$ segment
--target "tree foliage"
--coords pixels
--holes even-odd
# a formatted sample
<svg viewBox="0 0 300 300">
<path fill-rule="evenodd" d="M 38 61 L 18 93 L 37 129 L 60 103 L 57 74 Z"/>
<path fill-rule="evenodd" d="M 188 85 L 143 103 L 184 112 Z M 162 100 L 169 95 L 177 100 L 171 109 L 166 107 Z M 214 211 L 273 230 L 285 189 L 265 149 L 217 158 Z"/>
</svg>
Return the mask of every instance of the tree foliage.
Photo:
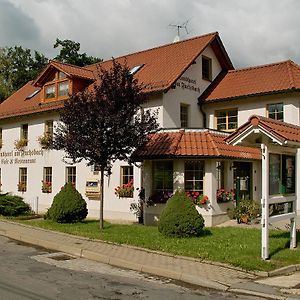
<svg viewBox="0 0 300 300">
<path fill-rule="evenodd" d="M 37 51 L 33 51 L 27 48 L 23 48 L 22 46 L 15 46 L 13 47 L 0 47 L 0 102 L 8 97 L 24 85 L 29 81 L 35 79 L 48 62 L 48 58 L 43 54 Z M 69 40 L 60 40 L 58 38 L 53 46 L 55 48 L 61 47 L 59 54 L 54 59 L 79 66 L 95 63 L 101 61 L 100 58 L 89 56 L 85 53 L 79 53 L 80 47 L 80 43 Z"/>
<path fill-rule="evenodd" d="M 80 44 L 81 43 L 66 39 L 65 40 L 61 40 L 57 38 L 53 48 L 56 48 L 61 47 L 59 54 L 55 57 L 55 59 L 64 63 L 67 63 L 79 66 L 83 66 L 95 63 L 103 60 L 97 57 L 89 56 L 85 53 L 79 53 L 80 48 Z"/>
<path fill-rule="evenodd" d="M 29 81 L 35 78 L 45 65 L 47 64 L 48 60 L 44 55 L 36 51 L 32 52 L 30 49 L 24 48 L 20 46 L 10 47 L 0 48 L 0 99 L 3 100 L 4 99 L 27 83 Z"/>
<path fill-rule="evenodd" d="M 86 203 L 81 194 L 73 187 L 72 183 L 69 182 L 63 187 L 59 193 L 55 195 L 51 206 L 48 210 L 45 216 L 45 219 L 50 219 L 56 222 L 61 223 L 73 223 L 81 221 L 86 218 L 88 212 Z"/>
<path fill-rule="evenodd" d="M 137 81 L 129 73 L 129 69 L 126 65 L 122 65 L 113 60 L 112 68 L 108 70 L 99 70 L 100 82 L 94 85 L 92 89 L 72 96 L 65 102 L 64 109 L 61 114 L 61 125 L 59 126 L 55 135 L 54 148 L 59 149 L 63 149 L 75 163 L 83 159 L 87 160 L 88 165 L 96 165 L 100 166 L 101 174 L 101 184 L 103 192 L 103 177 L 104 173 L 109 174 L 111 170 L 113 162 L 117 160 L 129 160 L 131 152 L 145 142 L 149 133 L 157 130 L 156 114 L 152 113 L 148 110 L 141 113 L 141 106 L 145 99 L 140 86 Z M 100 215 L 100 229 L 104 217 Z"/>
<path fill-rule="evenodd" d="M 178 237 L 186 237 L 199 236 L 203 231 L 204 223 L 204 219 L 201 214 L 199 214 L 195 207 L 195 204 L 191 200 L 186 194 L 185 192 L 176 192 L 168 201 L 160 216 L 158 227 L 159 232 L 167 236 Z"/>
</svg>

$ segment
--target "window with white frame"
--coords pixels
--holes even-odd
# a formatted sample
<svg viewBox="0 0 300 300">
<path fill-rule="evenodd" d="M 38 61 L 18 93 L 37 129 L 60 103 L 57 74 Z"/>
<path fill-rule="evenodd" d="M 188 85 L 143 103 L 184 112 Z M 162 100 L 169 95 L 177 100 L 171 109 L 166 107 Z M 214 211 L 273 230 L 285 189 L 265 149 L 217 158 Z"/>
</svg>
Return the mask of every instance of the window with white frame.
<svg viewBox="0 0 300 300">
<path fill-rule="evenodd" d="M 183 104 L 181 104 L 180 107 L 180 124 L 181 128 L 188 128 L 189 124 L 189 105 Z"/>
<path fill-rule="evenodd" d="M 184 172 L 184 177 L 185 191 L 194 191 L 203 194 L 204 180 L 204 161 L 186 161 L 184 167 L 185 167 Z"/>
<path fill-rule="evenodd" d="M 42 192 L 45 193 L 51 193 L 52 191 L 52 167 L 44 167 L 43 170 L 43 175 L 42 188 Z"/>
<path fill-rule="evenodd" d="M 284 121 L 283 103 L 278 103 L 274 104 L 271 104 L 267 105 L 267 116 L 270 118 L 280 121 Z"/>
<path fill-rule="evenodd" d="M 171 161 L 157 161 L 153 162 L 153 191 L 154 193 L 165 192 L 173 192 L 173 162 Z"/>
<path fill-rule="evenodd" d="M 216 126 L 217 130 L 224 131 L 234 131 L 238 126 L 238 110 L 236 109 L 229 109 L 225 110 L 215 111 Z"/>
<path fill-rule="evenodd" d="M 121 185 L 127 184 L 132 181 L 133 182 L 134 175 L 133 174 L 133 166 L 121 166 Z"/>
<path fill-rule="evenodd" d="M 23 167 L 19 168 L 19 178 L 18 187 L 18 191 L 22 192 L 26 192 L 27 190 L 27 169 L 26 167 Z"/>
<path fill-rule="evenodd" d="M 202 56 L 202 78 L 206 80 L 211 81 L 212 79 L 212 59 L 208 57 L 204 56 Z"/>
<path fill-rule="evenodd" d="M 26 145 L 27 145 L 28 139 L 28 124 L 23 124 L 21 125 L 20 140 L 22 140 L 26 141 Z"/>
<path fill-rule="evenodd" d="M 45 135 L 49 136 L 48 137 L 52 139 L 53 137 L 53 120 L 49 120 L 45 121 Z"/>
<path fill-rule="evenodd" d="M 3 131 L 1 127 L 0 130 L 0 149 L 3 145 L 3 140 L 2 133 Z"/>
<path fill-rule="evenodd" d="M 67 167 L 66 168 L 66 183 L 67 183 L 71 182 L 75 187 L 76 183 L 76 167 L 74 166 L 69 166 Z"/>
</svg>

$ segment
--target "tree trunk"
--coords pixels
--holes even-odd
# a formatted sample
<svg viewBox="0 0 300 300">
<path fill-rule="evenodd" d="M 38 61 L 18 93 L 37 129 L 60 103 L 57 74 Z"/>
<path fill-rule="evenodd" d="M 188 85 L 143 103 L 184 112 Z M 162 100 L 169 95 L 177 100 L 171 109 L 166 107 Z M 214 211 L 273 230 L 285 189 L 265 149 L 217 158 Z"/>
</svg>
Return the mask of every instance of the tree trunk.
<svg viewBox="0 0 300 300">
<path fill-rule="evenodd" d="M 104 226 L 103 215 L 103 210 L 104 204 L 103 206 L 104 194 L 104 169 L 101 168 L 101 172 L 100 187 L 100 203 L 99 222 L 99 226 L 100 230 L 102 230 Z"/>
</svg>

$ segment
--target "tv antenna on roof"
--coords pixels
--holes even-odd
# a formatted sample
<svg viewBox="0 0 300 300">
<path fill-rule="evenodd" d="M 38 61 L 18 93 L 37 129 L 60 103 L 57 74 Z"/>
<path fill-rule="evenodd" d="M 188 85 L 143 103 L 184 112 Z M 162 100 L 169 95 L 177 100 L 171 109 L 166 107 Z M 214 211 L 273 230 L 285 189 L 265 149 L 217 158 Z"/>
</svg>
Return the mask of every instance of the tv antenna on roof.
<svg viewBox="0 0 300 300">
<path fill-rule="evenodd" d="M 177 35 L 174 39 L 173 43 L 180 41 L 181 39 L 181 30 L 185 30 L 186 31 L 186 35 L 187 35 L 191 32 L 187 30 L 187 25 L 189 21 L 188 19 L 187 21 L 186 21 L 181 24 L 169 24 L 170 27 L 176 27 L 177 29 Z"/>
</svg>

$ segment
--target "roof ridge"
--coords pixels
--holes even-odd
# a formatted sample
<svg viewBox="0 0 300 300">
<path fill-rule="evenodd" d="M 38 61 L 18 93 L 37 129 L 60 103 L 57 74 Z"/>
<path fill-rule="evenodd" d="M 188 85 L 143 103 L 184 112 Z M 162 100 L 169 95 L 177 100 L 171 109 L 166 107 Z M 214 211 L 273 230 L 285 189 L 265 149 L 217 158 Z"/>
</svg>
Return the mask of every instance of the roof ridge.
<svg viewBox="0 0 300 300">
<path fill-rule="evenodd" d="M 143 50 L 138 51 L 131 53 L 130 53 L 109 59 L 104 61 L 95 63 L 90 65 L 86 65 L 89 67 L 97 65 L 100 65 L 107 62 L 112 61 L 113 58 L 116 59 L 120 59 L 129 57 L 136 54 L 143 53 L 154 50 L 155 49 L 159 49 L 170 46 L 175 45 L 176 45 L 188 42 L 192 40 L 194 40 L 206 37 L 212 35 L 210 36 L 214 36 L 218 35 L 218 32 L 216 31 L 214 32 L 208 33 L 203 35 L 192 37 L 188 39 L 183 40 L 173 43 L 175 42 L 164 44 L 159 46 L 153 47 Z"/>
<path fill-rule="evenodd" d="M 290 83 L 290 87 L 291 89 L 295 88 L 295 82 L 293 74 L 291 68 L 291 61 L 289 60 L 287 64 L 287 69 Z"/>
<path fill-rule="evenodd" d="M 251 120 L 251 119 L 256 117 L 257 118 L 260 120 L 270 122 L 268 123 L 273 123 L 279 125 L 283 125 L 287 127 L 289 127 L 295 129 L 299 129 L 299 126 L 289 123 L 277 120 L 270 118 L 269 118 L 262 116 L 257 115 L 254 115 L 250 116 L 249 120 Z"/>
<path fill-rule="evenodd" d="M 94 72 L 93 71 L 88 69 L 84 67 L 78 66 L 73 64 L 57 61 L 59 60 L 52 59 L 54 60 L 50 60 L 49 63 L 60 64 L 67 66 L 73 67 L 76 68 L 83 69 L 90 72 Z"/>
<path fill-rule="evenodd" d="M 221 157 L 221 152 L 220 152 L 218 147 L 215 142 L 215 141 L 212 137 L 210 132 L 205 132 L 205 135 L 206 133 L 208 140 L 209 138 L 214 147 L 219 157 L 220 155 Z"/>
<path fill-rule="evenodd" d="M 273 66 L 278 65 L 285 64 L 291 62 L 291 60 L 285 60 L 287 61 L 282 61 L 273 63 L 260 65 L 249 67 L 242 68 L 233 70 L 229 70 L 228 73 L 240 72 L 250 70 L 264 68 Z"/>
</svg>

